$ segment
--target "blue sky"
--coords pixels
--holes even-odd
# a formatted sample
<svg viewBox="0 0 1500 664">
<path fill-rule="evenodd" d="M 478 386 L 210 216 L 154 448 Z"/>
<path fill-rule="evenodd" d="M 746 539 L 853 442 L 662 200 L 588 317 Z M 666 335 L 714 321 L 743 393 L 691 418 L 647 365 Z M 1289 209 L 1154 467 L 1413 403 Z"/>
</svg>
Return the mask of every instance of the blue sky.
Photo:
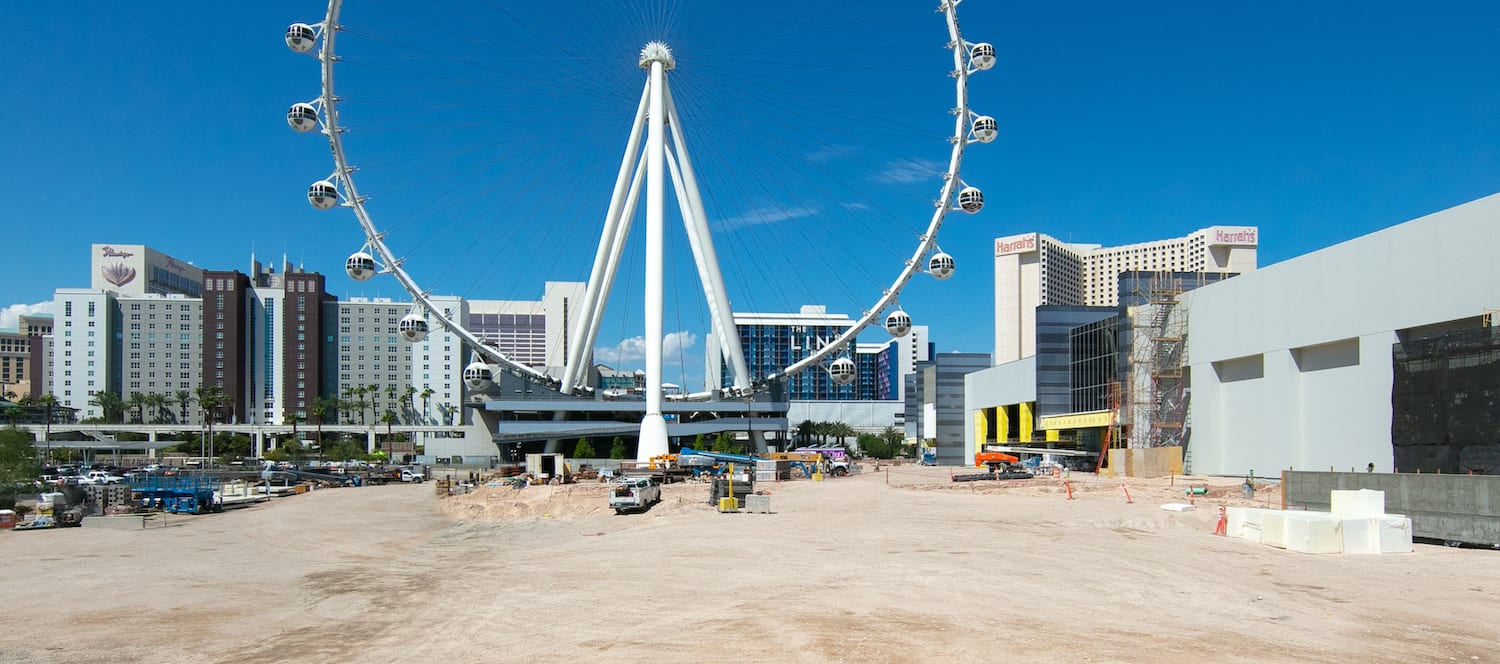
<svg viewBox="0 0 1500 664">
<path fill-rule="evenodd" d="M 633 54 L 646 40 L 666 37 L 681 59 L 672 80 L 737 309 L 775 312 L 814 302 L 857 316 L 894 277 L 931 213 L 952 125 L 946 35 L 931 2 L 807 3 L 773 0 L 751 15 L 743 2 L 575 2 L 564 15 L 550 2 L 533 9 L 458 3 L 350 2 L 342 22 L 340 85 L 350 155 L 376 220 L 419 281 L 434 292 L 497 299 L 536 299 L 545 280 L 584 280 L 642 79 Z M 1118 244 L 1175 236 L 1212 224 L 1260 226 L 1263 266 L 1500 190 L 1500 90 L 1492 83 L 1500 58 L 1490 31 L 1500 20 L 1500 4 L 1477 2 L 1054 3 L 969 0 L 960 8 L 966 38 L 995 43 L 1000 64 L 971 81 L 972 105 L 1000 122 L 999 140 L 969 150 L 962 177 L 987 193 L 980 215 L 950 215 L 938 243 L 958 259 L 958 275 L 942 283 L 920 276 L 900 301 L 943 351 L 989 351 L 993 345 L 991 238 L 1035 229 L 1065 240 Z M 0 198 L 7 248 L 0 306 L 46 302 L 55 287 L 87 287 L 89 242 L 141 243 L 206 267 L 247 269 L 249 255 L 280 256 L 330 275 L 335 295 L 401 296 L 392 279 L 355 284 L 338 272 L 344 257 L 363 243 L 349 211 L 315 212 L 302 197 L 307 185 L 332 171 L 324 140 L 291 132 L 282 118 L 288 105 L 318 95 L 317 62 L 286 50 L 280 35 L 291 20 L 318 21 L 321 2 L 215 3 L 186 12 L 175 6 L 88 2 L 63 28 L 10 31 L 0 78 L 9 120 L 0 131 Z M 673 262 L 666 323 L 688 364 L 674 382 L 698 376 L 707 325 L 683 243 L 668 228 Z M 638 241 L 624 265 L 599 345 L 631 365 L 640 331 Z M 5 3 L 0 21 L 10 26 L 58 26 L 56 5 Z"/>
</svg>

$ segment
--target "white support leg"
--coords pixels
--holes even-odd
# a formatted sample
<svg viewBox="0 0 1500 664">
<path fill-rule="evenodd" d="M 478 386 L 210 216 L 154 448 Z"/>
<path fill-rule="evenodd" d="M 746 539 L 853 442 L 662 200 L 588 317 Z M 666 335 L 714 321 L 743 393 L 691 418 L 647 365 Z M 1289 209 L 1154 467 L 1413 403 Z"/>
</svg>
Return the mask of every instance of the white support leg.
<svg viewBox="0 0 1500 664">
<path fill-rule="evenodd" d="M 646 272 L 644 285 L 645 311 L 645 413 L 642 420 L 636 461 L 649 461 L 651 457 L 668 453 L 666 424 L 663 415 L 662 372 L 663 354 L 663 272 L 664 180 L 663 173 L 665 145 L 665 63 L 658 59 L 649 63 L 650 68 L 647 146 L 646 246 L 645 251 Z"/>
<path fill-rule="evenodd" d="M 681 182 L 678 186 L 680 192 L 685 190 L 688 205 L 682 208 L 684 222 L 698 265 L 706 299 L 718 333 L 722 351 L 734 375 L 733 386 L 742 391 L 749 389 L 751 379 L 733 316 L 732 307 L 728 298 L 701 195 L 694 173 L 676 109 L 669 90 L 666 90 L 666 108 L 673 142 L 681 170 Z"/>
<path fill-rule="evenodd" d="M 592 322 L 584 348 L 593 348 L 613 286 L 629 232 L 632 227 L 646 170 L 645 166 L 646 156 L 643 152 L 637 164 L 627 197 L 623 215 L 616 229 L 611 252 L 607 259 L 603 284 L 599 299 L 595 302 L 592 310 L 584 312 Z"/>
<path fill-rule="evenodd" d="M 607 294 L 601 295 L 608 256 L 619 251 L 619 241 L 625 235 L 615 232 L 621 220 L 627 184 L 631 179 L 631 167 L 640 151 L 639 146 L 648 104 L 650 81 L 643 91 L 612 195 L 595 261 L 587 287 L 581 309 L 586 314 L 577 322 L 572 334 L 560 387 L 563 394 L 570 394 L 587 374 L 586 360 L 601 321 L 590 313 L 602 309 L 600 302 L 607 299 Z"/>
</svg>

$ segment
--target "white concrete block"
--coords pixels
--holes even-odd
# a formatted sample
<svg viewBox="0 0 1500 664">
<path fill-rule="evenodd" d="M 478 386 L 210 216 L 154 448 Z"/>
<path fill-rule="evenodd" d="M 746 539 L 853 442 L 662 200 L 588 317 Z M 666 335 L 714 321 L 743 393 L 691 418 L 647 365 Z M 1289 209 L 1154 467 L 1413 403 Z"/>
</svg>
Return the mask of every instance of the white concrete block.
<svg viewBox="0 0 1500 664">
<path fill-rule="evenodd" d="M 1342 517 L 1320 512 L 1288 512 L 1284 514 L 1285 523 L 1284 532 L 1285 536 L 1284 543 L 1287 550 L 1313 554 L 1332 553 L 1339 553 L 1343 551 L 1342 533 L 1341 527 Z"/>
<path fill-rule="evenodd" d="M 1401 515 L 1387 515 L 1378 516 L 1378 544 L 1380 553 L 1409 553 L 1413 551 L 1411 518 Z"/>
<path fill-rule="evenodd" d="M 1262 517 L 1260 532 L 1260 542 L 1266 545 L 1286 549 L 1286 517 L 1288 513 L 1283 511 L 1267 511 Z"/>
<path fill-rule="evenodd" d="M 1349 554 L 1380 554 L 1378 532 L 1380 519 L 1368 517 L 1342 517 L 1342 530 L 1343 552 Z"/>
<path fill-rule="evenodd" d="M 1264 517 L 1270 510 L 1259 508 L 1229 508 L 1233 509 L 1242 509 L 1241 516 L 1243 520 L 1240 525 L 1241 529 L 1239 537 L 1252 542 L 1261 543 Z"/>
<path fill-rule="evenodd" d="M 1333 490 L 1330 494 L 1330 513 L 1343 516 L 1364 517 L 1378 517 L 1385 513 L 1385 497 L 1383 491 L 1362 489 L 1357 491 L 1351 490 Z"/>
<path fill-rule="evenodd" d="M 1247 522 L 1253 523 L 1255 528 L 1258 542 L 1259 524 L 1262 518 L 1261 512 L 1265 511 L 1261 508 L 1227 507 L 1226 512 L 1226 533 L 1227 537 L 1243 538 Z"/>
</svg>

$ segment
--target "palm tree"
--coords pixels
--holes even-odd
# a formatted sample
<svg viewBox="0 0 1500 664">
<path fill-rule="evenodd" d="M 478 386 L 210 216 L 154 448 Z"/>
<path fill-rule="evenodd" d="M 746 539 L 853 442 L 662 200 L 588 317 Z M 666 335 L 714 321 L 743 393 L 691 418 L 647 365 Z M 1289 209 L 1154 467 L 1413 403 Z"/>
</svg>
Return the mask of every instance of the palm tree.
<svg viewBox="0 0 1500 664">
<path fill-rule="evenodd" d="M 317 433 L 317 439 L 320 449 L 322 448 L 322 426 L 325 418 L 328 412 L 335 402 L 329 399 L 318 397 L 312 402 L 310 410 L 311 415 L 316 419 Z"/>
<path fill-rule="evenodd" d="M 137 391 L 138 392 L 132 392 L 126 402 L 127 406 L 134 411 L 132 422 L 138 424 L 144 422 L 145 395 Z"/>
<path fill-rule="evenodd" d="M 452 425 L 451 419 L 453 414 L 457 411 L 457 407 L 444 403 L 440 403 L 438 406 L 439 411 L 443 414 L 442 425 Z"/>
<path fill-rule="evenodd" d="M 188 417 L 188 411 L 192 403 L 193 397 L 193 393 L 185 389 L 176 391 L 176 401 L 179 407 L 179 423 L 187 422 Z"/>
<path fill-rule="evenodd" d="M 895 451 L 898 455 L 904 441 L 905 437 L 903 432 L 891 426 L 887 426 L 880 432 L 879 436 L 891 450 Z"/>
<path fill-rule="evenodd" d="M 297 441 L 300 445 L 300 438 L 298 428 L 299 421 L 303 420 L 303 416 L 297 412 L 293 411 L 288 413 L 286 419 L 289 420 L 292 426 L 292 440 Z"/>
<path fill-rule="evenodd" d="M 346 386 L 342 389 L 338 403 L 338 409 L 343 416 L 346 424 L 353 424 L 353 399 L 355 392 L 355 388 Z"/>
<path fill-rule="evenodd" d="M 51 454 L 50 449 L 50 434 L 53 410 L 58 404 L 57 398 L 49 392 L 39 398 L 39 404 L 45 408 L 45 430 L 44 439 L 46 454 L 46 458 L 50 459 Z"/>
<path fill-rule="evenodd" d="M 378 398 L 379 394 L 379 385 L 371 384 L 365 388 L 369 397 L 370 417 L 371 421 L 376 421 L 379 410 Z"/>
<path fill-rule="evenodd" d="M 804 420 L 797 425 L 797 435 L 800 445 L 805 446 L 810 444 L 816 432 L 816 423 L 810 420 Z"/>
<path fill-rule="evenodd" d="M 847 437 L 857 436 L 857 432 L 849 425 L 843 422 L 830 423 L 829 434 L 835 437 L 839 446 L 844 446 Z"/>
<path fill-rule="evenodd" d="M 362 386 L 351 388 L 352 400 L 350 406 L 358 410 L 360 422 L 362 426 L 365 422 L 365 409 L 367 405 L 365 398 L 366 388 Z"/>
<path fill-rule="evenodd" d="M 424 406 L 421 421 L 425 424 L 429 423 L 430 417 L 430 401 L 435 392 L 430 386 L 424 386 L 424 388 L 420 393 L 420 397 L 423 401 Z"/>
<path fill-rule="evenodd" d="M 158 393 L 150 393 L 145 396 L 146 405 L 150 407 L 153 413 L 152 423 L 161 423 L 165 421 L 162 412 L 168 403 L 168 396 Z"/>
<path fill-rule="evenodd" d="M 4 400 L 14 403 L 17 398 L 16 392 L 9 390 L 5 390 L 3 394 Z"/>
<path fill-rule="evenodd" d="M 212 458 L 213 430 L 213 425 L 217 409 L 228 401 L 228 396 L 219 387 L 199 387 L 196 391 L 197 400 L 207 426 L 207 456 Z M 200 443 L 200 454 L 204 453 Z"/>
<path fill-rule="evenodd" d="M 24 414 L 24 409 L 17 405 L 12 404 L 5 409 L 6 414 L 12 427 L 14 427 L 18 418 Z"/>
<path fill-rule="evenodd" d="M 414 396 L 417 392 L 416 388 L 411 385 L 407 385 L 402 392 L 403 409 L 408 414 L 407 423 L 410 424 L 414 418 L 415 412 L 415 403 Z"/>
<path fill-rule="evenodd" d="M 828 422 L 823 422 L 819 421 L 814 426 L 814 432 L 819 438 L 819 444 L 826 447 L 827 441 L 827 437 L 830 436 L 832 424 Z"/>
<path fill-rule="evenodd" d="M 392 425 L 398 421 L 398 418 L 394 410 L 387 409 L 382 416 L 380 421 L 387 425 L 387 443 L 389 443 L 393 436 Z"/>
<path fill-rule="evenodd" d="M 89 403 L 100 408 L 105 423 L 122 423 L 124 418 L 125 403 L 118 393 L 106 391 L 98 391 L 93 394 Z"/>
</svg>

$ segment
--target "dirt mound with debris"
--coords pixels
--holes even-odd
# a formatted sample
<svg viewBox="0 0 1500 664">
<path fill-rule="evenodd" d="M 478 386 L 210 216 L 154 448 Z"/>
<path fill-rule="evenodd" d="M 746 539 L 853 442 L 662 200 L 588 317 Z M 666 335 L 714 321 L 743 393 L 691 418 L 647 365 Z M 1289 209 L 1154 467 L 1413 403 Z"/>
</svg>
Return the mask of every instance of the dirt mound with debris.
<svg viewBox="0 0 1500 664">
<path fill-rule="evenodd" d="M 1215 505 L 1224 505 L 1254 507 L 1280 507 L 1280 484 L 1257 481 L 1253 498 L 1246 499 L 1242 496 L 1240 484 L 1233 479 L 1192 477 L 1142 479 L 1138 478 L 1109 478 L 1078 474 L 1066 483 L 1060 479 L 1041 477 L 1035 479 L 906 485 L 899 488 L 921 491 L 950 491 L 967 493 L 1036 496 L 1066 496 L 1070 485 L 1075 498 L 1125 499 L 1127 488 L 1132 500 L 1147 502 L 1188 502 L 1192 500 L 1203 500 Z M 1189 486 L 1206 488 L 1206 493 L 1188 495 L 1186 490 Z"/>
<path fill-rule="evenodd" d="M 495 486 L 482 486 L 467 494 L 444 499 L 440 504 L 442 511 L 451 518 L 459 520 L 494 522 L 507 522 L 546 519 L 574 520 L 614 513 L 608 506 L 609 484 L 602 483 L 578 483 L 580 484 L 527 486 L 519 489 L 507 484 Z M 707 502 L 708 489 L 706 484 L 686 483 L 662 486 L 662 501 L 644 513 L 651 516 L 663 516 L 691 511 L 711 509 Z"/>
</svg>

